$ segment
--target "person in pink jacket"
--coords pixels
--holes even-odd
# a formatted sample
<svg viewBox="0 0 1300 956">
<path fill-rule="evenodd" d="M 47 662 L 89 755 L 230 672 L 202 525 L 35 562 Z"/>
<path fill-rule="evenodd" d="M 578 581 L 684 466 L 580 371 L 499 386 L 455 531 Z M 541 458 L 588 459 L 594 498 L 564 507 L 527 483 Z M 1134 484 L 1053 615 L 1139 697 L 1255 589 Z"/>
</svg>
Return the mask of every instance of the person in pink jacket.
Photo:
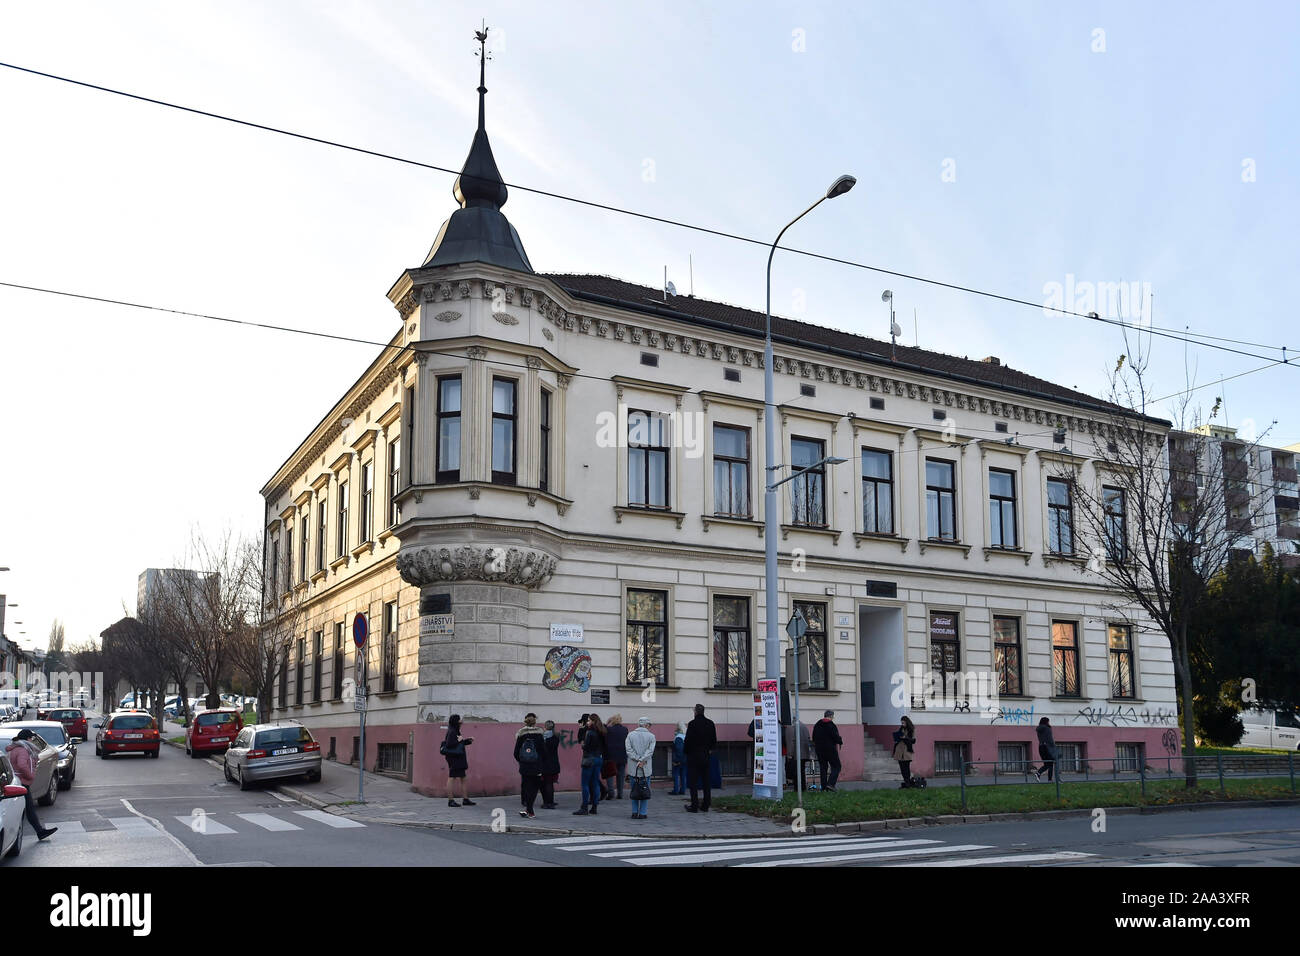
<svg viewBox="0 0 1300 956">
<path fill-rule="evenodd" d="M 36 811 L 36 804 L 31 791 L 34 780 L 39 753 L 30 741 L 34 734 L 29 728 L 22 728 L 5 750 L 11 764 L 20 781 L 27 789 L 25 797 L 25 816 L 40 840 L 45 840 L 57 831 L 57 827 L 43 828 Z"/>
</svg>

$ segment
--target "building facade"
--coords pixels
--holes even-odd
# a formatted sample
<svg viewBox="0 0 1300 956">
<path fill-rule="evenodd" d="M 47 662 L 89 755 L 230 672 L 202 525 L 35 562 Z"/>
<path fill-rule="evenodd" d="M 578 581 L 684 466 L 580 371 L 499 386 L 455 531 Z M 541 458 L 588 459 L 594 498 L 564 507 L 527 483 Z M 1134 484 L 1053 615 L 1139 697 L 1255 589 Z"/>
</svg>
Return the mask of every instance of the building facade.
<svg viewBox="0 0 1300 956">
<path fill-rule="evenodd" d="M 599 276 L 536 273 L 501 209 L 507 197 L 484 130 L 481 85 L 479 127 L 454 195 L 459 203 L 421 267 L 406 270 L 388 293 L 401 319 L 392 340 L 265 485 L 267 598 L 287 635 L 274 695 L 274 715 L 301 719 L 339 760 L 356 759 L 357 718 L 350 698 L 362 682 L 368 695 L 365 765 L 405 775 L 423 793 L 444 793 L 445 765 L 437 750 L 453 712 L 468 728 L 471 791 L 504 792 L 518 785 L 512 738 L 526 711 L 555 720 L 562 732 L 563 786 L 577 786 L 576 718 L 586 712 L 651 717 L 662 750 L 698 702 L 717 723 L 724 773 L 749 775 L 755 682 L 766 674 L 763 634 L 768 613 L 807 620 L 808 687 L 799 694 L 803 724 L 835 710 L 846 777 L 888 772 L 890 734 L 905 713 L 918 725 L 916 773 L 949 772 L 964 758 L 988 774 L 1036 758 L 1034 724 L 1049 716 L 1067 763 L 1088 758 L 1104 769 L 1178 752 L 1174 676 L 1167 643 L 1086 569 L 1097 546 L 1074 531 L 1071 482 L 1107 483 L 1107 462 L 1070 450 L 1102 433 L 1113 406 L 987 360 L 967 360 L 774 317 L 778 459 L 789 470 L 838 457 L 782 486 L 779 608 L 764 607 L 762 313 Z M 351 624 L 364 613 L 371 634 L 359 662 Z M 1112 550 L 1125 541 L 1123 500 Z"/>
</svg>

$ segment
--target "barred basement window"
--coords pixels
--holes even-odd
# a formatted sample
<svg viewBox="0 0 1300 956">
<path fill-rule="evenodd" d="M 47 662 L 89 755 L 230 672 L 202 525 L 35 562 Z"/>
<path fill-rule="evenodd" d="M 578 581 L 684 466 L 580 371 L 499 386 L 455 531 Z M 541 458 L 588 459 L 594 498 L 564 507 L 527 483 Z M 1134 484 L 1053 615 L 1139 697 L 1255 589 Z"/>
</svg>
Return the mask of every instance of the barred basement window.
<svg viewBox="0 0 1300 956">
<path fill-rule="evenodd" d="M 408 746 L 404 743 L 378 743 L 378 752 L 376 770 L 381 772 L 406 773 L 408 761 Z"/>
<path fill-rule="evenodd" d="M 1029 767 L 1028 744 L 1023 742 L 998 742 L 998 763 L 997 768 L 999 773 L 1024 773 Z"/>
<path fill-rule="evenodd" d="M 1143 745 L 1139 743 L 1117 743 L 1115 753 L 1115 769 L 1120 772 L 1137 772 L 1143 760 Z"/>
<path fill-rule="evenodd" d="M 1084 745 L 1080 743 L 1065 743 L 1057 742 L 1057 749 L 1058 753 L 1057 768 L 1057 773 L 1068 772 L 1082 773 L 1084 768 Z"/>
<path fill-rule="evenodd" d="M 960 774 L 962 762 L 969 762 L 969 742 L 935 742 L 935 759 L 934 763 L 936 775 L 943 774 Z"/>
</svg>

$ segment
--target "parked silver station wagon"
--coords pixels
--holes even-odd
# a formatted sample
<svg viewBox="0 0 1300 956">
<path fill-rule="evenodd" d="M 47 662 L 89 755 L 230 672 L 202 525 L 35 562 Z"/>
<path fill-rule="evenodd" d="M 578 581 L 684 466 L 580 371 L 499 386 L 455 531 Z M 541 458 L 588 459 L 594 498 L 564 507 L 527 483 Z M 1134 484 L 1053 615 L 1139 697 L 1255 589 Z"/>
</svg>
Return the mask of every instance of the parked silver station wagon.
<svg viewBox="0 0 1300 956">
<path fill-rule="evenodd" d="M 321 778 L 322 757 L 319 746 L 306 727 L 294 721 L 249 725 L 242 728 L 223 757 L 225 778 L 229 781 L 239 783 L 241 790 L 247 790 L 252 783 L 304 774 L 309 782 L 318 782 Z"/>
</svg>

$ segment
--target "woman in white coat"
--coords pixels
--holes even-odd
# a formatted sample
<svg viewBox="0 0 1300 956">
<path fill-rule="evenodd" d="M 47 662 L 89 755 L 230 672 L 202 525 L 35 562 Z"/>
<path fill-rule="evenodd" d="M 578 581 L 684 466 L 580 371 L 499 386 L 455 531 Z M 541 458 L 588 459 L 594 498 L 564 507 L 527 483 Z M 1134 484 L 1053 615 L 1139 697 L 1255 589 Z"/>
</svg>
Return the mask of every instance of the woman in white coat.
<svg viewBox="0 0 1300 956">
<path fill-rule="evenodd" d="M 652 759 L 657 739 L 649 729 L 651 721 L 649 717 L 640 717 L 637 729 L 628 734 L 626 741 L 627 763 L 628 772 L 632 781 L 632 789 L 630 794 L 633 811 L 631 819 L 645 819 L 649 796 L 649 780 L 652 768 Z M 638 797 L 638 776 L 644 776 L 644 796 Z"/>
</svg>

